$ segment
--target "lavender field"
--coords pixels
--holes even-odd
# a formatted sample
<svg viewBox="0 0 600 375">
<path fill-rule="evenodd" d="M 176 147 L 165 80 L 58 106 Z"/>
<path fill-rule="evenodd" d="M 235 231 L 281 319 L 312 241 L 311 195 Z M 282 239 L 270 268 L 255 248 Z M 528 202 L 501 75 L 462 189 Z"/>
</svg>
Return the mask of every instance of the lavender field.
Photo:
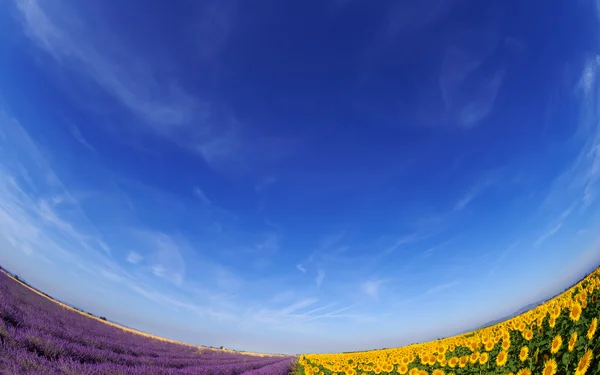
<svg viewBox="0 0 600 375">
<path fill-rule="evenodd" d="M 64 374 L 71 375 L 155 375 L 196 374 L 229 375 L 281 375 L 289 373 L 294 357 L 247 355 L 162 341 L 129 332 L 101 322 L 66 308 L 34 292 L 0 272 L 0 374 L 7 375 L 25 374 L 46 375 Z"/>
</svg>

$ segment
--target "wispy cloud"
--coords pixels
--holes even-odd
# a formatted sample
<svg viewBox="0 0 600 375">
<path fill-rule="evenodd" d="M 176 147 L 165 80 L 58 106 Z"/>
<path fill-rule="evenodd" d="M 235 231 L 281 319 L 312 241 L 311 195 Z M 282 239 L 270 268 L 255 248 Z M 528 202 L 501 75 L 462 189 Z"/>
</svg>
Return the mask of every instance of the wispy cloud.
<svg viewBox="0 0 600 375">
<path fill-rule="evenodd" d="M 272 254 L 278 252 L 280 244 L 280 235 L 276 233 L 267 233 L 262 241 L 256 244 L 255 247 L 258 251 L 264 254 Z"/>
<path fill-rule="evenodd" d="M 99 50 L 99 43 L 85 43 L 83 38 L 95 38 L 84 29 L 76 30 L 64 28 L 73 27 L 77 24 L 81 25 L 83 20 L 71 9 L 61 8 L 59 12 L 63 12 L 63 18 L 57 19 L 54 12 L 51 17 L 44 7 L 49 4 L 41 4 L 35 0 L 17 0 L 17 5 L 22 14 L 25 28 L 30 37 L 51 54 L 60 62 L 73 59 L 82 64 L 87 73 L 100 85 L 127 107 L 150 123 L 162 126 L 183 124 L 191 119 L 197 101 L 185 93 L 173 83 L 165 85 L 158 84 L 155 76 L 146 67 L 142 69 L 123 69 L 123 64 L 130 64 L 136 58 L 120 59 L 121 68 L 117 68 L 116 62 L 111 60 L 110 51 L 106 48 Z M 67 23 L 66 17 L 74 18 Z M 168 95 L 158 94 L 162 92 Z"/>
<path fill-rule="evenodd" d="M 492 55 L 493 51 L 499 46 L 502 40 L 495 24 L 488 24 L 484 30 L 473 30 L 456 33 L 447 47 L 445 55 L 440 71 L 439 82 L 445 106 L 446 116 L 457 122 L 460 126 L 467 128 L 475 126 L 487 117 L 492 111 L 496 98 L 504 79 L 505 73 L 504 67 L 496 67 L 489 71 L 489 64 L 484 64 Z"/>
<path fill-rule="evenodd" d="M 383 252 L 383 254 L 389 254 L 394 252 L 398 249 L 404 245 L 411 244 L 418 242 L 430 236 L 430 233 L 413 233 L 401 237 L 396 240 L 392 245 L 386 248 Z"/>
<path fill-rule="evenodd" d="M 316 277 L 315 280 L 317 288 L 320 288 L 326 275 L 324 270 L 319 269 Z"/>
<path fill-rule="evenodd" d="M 458 285 L 461 282 L 457 281 L 453 281 L 451 282 L 443 283 L 432 287 L 425 292 L 425 294 L 429 296 L 437 294 L 454 287 Z"/>
<path fill-rule="evenodd" d="M 199 199 L 202 203 L 209 205 L 212 204 L 212 201 L 208 198 L 204 192 L 204 191 L 199 188 L 195 188 L 194 191 L 194 196 Z"/>
<path fill-rule="evenodd" d="M 216 103 L 208 98 L 199 98 L 184 89 L 176 76 L 166 77 L 155 72 L 162 67 L 149 64 L 146 60 L 107 29 L 88 29 L 86 20 L 76 9 L 65 4 L 39 2 L 35 0 L 15 0 L 25 32 L 38 46 L 48 52 L 59 65 L 78 72 L 92 79 L 121 105 L 131 111 L 140 121 L 132 125 L 169 140 L 182 147 L 199 154 L 212 169 L 225 174 L 249 173 L 255 166 L 273 162 L 290 153 L 297 144 L 288 139 L 253 135 L 224 103 Z M 199 39 L 205 38 L 201 46 L 213 45 L 205 53 L 218 53 L 220 48 L 217 44 L 226 42 L 231 26 L 227 18 L 231 13 L 231 2 L 211 2 L 204 4 L 206 8 L 201 11 L 198 22 L 202 26 L 196 35 Z M 81 141 L 80 133 L 74 133 L 75 137 Z"/>
<path fill-rule="evenodd" d="M 435 253 L 438 250 L 448 245 L 453 240 L 447 240 L 439 244 L 429 248 L 422 252 L 424 257 L 428 257 Z"/>
<path fill-rule="evenodd" d="M 577 201 L 577 209 L 582 212 L 586 210 L 597 200 L 600 178 L 600 125 L 597 120 L 598 116 L 597 100 L 599 88 L 598 86 L 600 70 L 600 58 L 593 57 L 585 61 L 583 69 L 574 91 L 580 98 L 580 110 L 579 121 L 574 137 L 569 141 L 578 145 L 581 150 L 577 156 L 562 173 L 555 178 L 548 190 L 544 203 L 542 207 L 546 209 L 561 206 L 566 207 Z"/>
<path fill-rule="evenodd" d="M 82 145 L 89 150 L 93 152 L 96 152 L 96 150 L 84 137 L 77 126 L 73 124 L 69 124 L 69 129 L 74 138 Z"/>
<path fill-rule="evenodd" d="M 128 263 L 136 264 L 140 263 L 143 259 L 143 256 L 140 254 L 134 251 L 130 251 L 132 252 L 129 252 L 126 259 Z"/>
<path fill-rule="evenodd" d="M 538 237 L 538 238 L 535 243 L 535 247 L 539 247 L 541 244 L 554 235 L 560 230 L 563 224 L 564 223 L 560 222 L 553 227 L 548 230 Z"/>
<path fill-rule="evenodd" d="M 464 196 L 457 201 L 454 207 L 454 211 L 461 211 L 464 209 L 474 200 L 487 189 L 493 185 L 493 183 L 497 181 L 499 177 L 497 172 L 489 173 L 482 177 L 482 180 L 477 183 L 468 190 L 464 195 Z"/>
<path fill-rule="evenodd" d="M 303 268 L 305 267 L 301 264 L 297 264 L 296 267 L 301 273 L 306 273 L 306 268 Z"/>
<path fill-rule="evenodd" d="M 362 292 L 371 298 L 376 299 L 379 297 L 380 288 L 382 284 L 382 280 L 369 280 L 362 283 L 361 282 L 360 288 Z"/>
<path fill-rule="evenodd" d="M 489 275 L 492 276 L 496 271 L 501 262 L 505 259 L 507 255 L 513 251 L 517 245 L 517 243 L 514 243 L 509 246 L 503 251 L 500 254 L 495 260 L 492 266 L 489 271 Z"/>
</svg>

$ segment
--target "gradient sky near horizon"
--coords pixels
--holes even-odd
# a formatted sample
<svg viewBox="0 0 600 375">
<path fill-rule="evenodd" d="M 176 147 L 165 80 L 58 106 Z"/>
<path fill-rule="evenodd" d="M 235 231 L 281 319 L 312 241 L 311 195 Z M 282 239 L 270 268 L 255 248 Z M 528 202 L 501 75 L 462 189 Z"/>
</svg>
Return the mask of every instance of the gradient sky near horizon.
<svg viewBox="0 0 600 375">
<path fill-rule="evenodd" d="M 600 130 L 600 38 L 599 9 L 594 1 L 388 1 L 330 0 L 245 2 L 240 0 L 89 2 L 74 1 L 6 0 L 0 4 L 0 264 L 55 297 L 134 328 L 188 342 L 244 350 L 281 353 L 332 352 L 398 346 L 457 333 L 498 318 L 563 289 L 600 261 L 596 240 L 599 226 Z"/>
</svg>

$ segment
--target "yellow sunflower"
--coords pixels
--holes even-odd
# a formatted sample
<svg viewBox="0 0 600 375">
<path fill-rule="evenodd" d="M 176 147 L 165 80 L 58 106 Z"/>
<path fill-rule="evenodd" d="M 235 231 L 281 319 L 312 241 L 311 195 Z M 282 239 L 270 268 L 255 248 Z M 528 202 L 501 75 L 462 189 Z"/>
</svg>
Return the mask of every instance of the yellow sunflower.
<svg viewBox="0 0 600 375">
<path fill-rule="evenodd" d="M 592 350 L 587 350 L 586 352 L 580 360 L 576 369 L 575 374 L 576 375 L 584 375 L 587 371 L 589 367 L 592 360 Z"/>
<path fill-rule="evenodd" d="M 460 368 L 464 368 L 469 362 L 469 356 L 461 356 L 459 362 L 459 366 Z"/>
<path fill-rule="evenodd" d="M 528 368 L 524 368 L 520 370 L 519 370 L 516 375 L 532 375 L 531 370 Z"/>
<path fill-rule="evenodd" d="M 546 361 L 544 369 L 542 374 L 545 375 L 553 375 L 556 373 L 557 369 L 557 364 L 555 360 L 553 358 Z"/>
<path fill-rule="evenodd" d="M 480 354 L 479 352 L 475 352 L 471 354 L 469 359 L 470 359 L 471 364 L 472 364 L 476 363 L 479 358 Z"/>
<path fill-rule="evenodd" d="M 502 349 L 507 351 L 510 348 L 511 344 L 510 339 L 508 338 L 504 338 L 502 344 Z"/>
<path fill-rule="evenodd" d="M 415 368 L 411 368 L 409 372 L 409 375 L 417 375 L 419 371 L 419 369 Z"/>
<path fill-rule="evenodd" d="M 597 328 L 598 321 L 597 317 L 593 318 L 587 333 L 587 338 L 591 341 L 593 337 Z"/>
<path fill-rule="evenodd" d="M 422 369 L 422 371 L 421 369 L 418 373 L 418 375 L 429 375 L 427 371 Z"/>
<path fill-rule="evenodd" d="M 484 346 L 485 350 L 489 352 L 490 351 L 494 348 L 495 344 L 493 341 L 487 341 Z"/>
<path fill-rule="evenodd" d="M 458 363 L 459 359 L 457 357 L 453 357 L 448 360 L 448 366 L 452 368 L 456 367 L 456 366 Z"/>
<path fill-rule="evenodd" d="M 481 354 L 479 357 L 479 360 L 480 364 L 486 364 L 489 358 L 489 354 L 486 352 L 482 353 Z"/>
<path fill-rule="evenodd" d="M 582 311 L 582 307 L 579 303 L 573 302 L 570 307 L 570 313 L 569 315 L 571 320 L 575 322 L 579 321 Z"/>
<path fill-rule="evenodd" d="M 397 370 L 398 372 L 399 373 L 403 375 L 407 373 L 408 372 L 408 368 L 406 364 L 403 364 L 399 365 Z"/>
<path fill-rule="evenodd" d="M 496 358 L 496 365 L 499 367 L 503 367 L 506 363 L 508 359 L 508 354 L 505 350 L 499 352 Z"/>
<path fill-rule="evenodd" d="M 522 335 L 525 340 L 530 341 L 533 337 L 533 332 L 529 329 L 525 329 L 524 331 L 523 329 Z"/>
<path fill-rule="evenodd" d="M 550 327 L 553 328 L 555 327 L 556 323 L 556 318 L 553 316 L 551 316 L 548 321 Z"/>
<path fill-rule="evenodd" d="M 432 375 L 445 375 L 444 371 L 440 369 L 435 369 L 432 373 Z"/>
<path fill-rule="evenodd" d="M 562 338 L 560 334 L 556 335 L 551 344 L 551 352 L 552 354 L 556 354 L 559 350 L 562 344 Z"/>
<path fill-rule="evenodd" d="M 577 335 L 578 335 L 576 331 L 574 332 L 573 332 L 569 340 L 568 345 L 568 350 L 569 352 L 573 350 L 577 341 Z"/>
<path fill-rule="evenodd" d="M 524 362 L 528 357 L 529 353 L 529 348 L 526 346 L 525 346 L 521 348 L 519 356 L 520 361 Z"/>
</svg>

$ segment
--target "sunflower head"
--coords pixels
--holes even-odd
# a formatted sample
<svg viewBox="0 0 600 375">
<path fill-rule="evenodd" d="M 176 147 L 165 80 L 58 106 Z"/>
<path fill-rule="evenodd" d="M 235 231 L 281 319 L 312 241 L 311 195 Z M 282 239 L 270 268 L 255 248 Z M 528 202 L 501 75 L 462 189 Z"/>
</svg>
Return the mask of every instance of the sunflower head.
<svg viewBox="0 0 600 375">
<path fill-rule="evenodd" d="M 529 353 L 529 349 L 527 346 L 523 346 L 520 351 L 519 356 L 520 361 L 524 362 L 528 357 Z"/>
<path fill-rule="evenodd" d="M 558 366 L 557 365 L 556 360 L 552 358 L 546 361 L 545 364 L 543 372 L 543 375 L 554 375 L 556 372 Z"/>
<path fill-rule="evenodd" d="M 516 375 L 532 375 L 531 370 L 528 368 L 524 368 L 520 370 L 519 370 Z"/>
<path fill-rule="evenodd" d="M 499 367 L 503 367 L 506 363 L 508 358 L 508 354 L 505 350 L 499 352 L 496 358 L 496 365 Z"/>
<path fill-rule="evenodd" d="M 573 350 L 575 346 L 577 341 L 577 337 L 578 335 L 576 331 L 574 332 L 573 332 L 569 340 L 568 345 L 568 351 L 572 351 Z"/>
<path fill-rule="evenodd" d="M 502 348 L 503 350 L 507 350 L 509 349 L 511 345 L 510 338 L 504 338 L 502 342 Z"/>
<path fill-rule="evenodd" d="M 445 375 L 444 371 L 440 369 L 435 369 L 432 373 L 432 375 Z"/>
<path fill-rule="evenodd" d="M 486 364 L 489 358 L 489 354 L 486 352 L 480 354 L 479 360 L 480 364 Z"/>
<path fill-rule="evenodd" d="M 569 316 L 572 321 L 575 322 L 579 321 L 582 311 L 582 307 L 579 303 L 575 302 L 573 302 L 570 307 L 570 312 Z"/>
<path fill-rule="evenodd" d="M 587 333 L 587 338 L 591 341 L 594 336 L 595 332 L 597 328 L 598 320 L 595 316 L 594 318 L 593 318 Z"/>
<path fill-rule="evenodd" d="M 592 354 L 593 354 L 591 349 L 588 349 L 584 355 L 582 357 L 579 362 L 575 372 L 575 375 L 582 375 L 586 374 L 592 360 Z"/>
<path fill-rule="evenodd" d="M 473 364 L 476 363 L 479 358 L 480 354 L 479 352 L 473 352 L 470 356 L 469 358 L 471 363 Z"/>
<path fill-rule="evenodd" d="M 457 357 L 453 357 L 448 360 L 448 366 L 452 368 L 453 368 L 457 365 L 459 360 L 458 359 Z"/>
<path fill-rule="evenodd" d="M 555 336 L 556 337 L 552 340 L 551 347 L 551 353 L 554 354 L 558 352 L 562 344 L 562 338 L 560 334 L 559 334 Z"/>
</svg>

